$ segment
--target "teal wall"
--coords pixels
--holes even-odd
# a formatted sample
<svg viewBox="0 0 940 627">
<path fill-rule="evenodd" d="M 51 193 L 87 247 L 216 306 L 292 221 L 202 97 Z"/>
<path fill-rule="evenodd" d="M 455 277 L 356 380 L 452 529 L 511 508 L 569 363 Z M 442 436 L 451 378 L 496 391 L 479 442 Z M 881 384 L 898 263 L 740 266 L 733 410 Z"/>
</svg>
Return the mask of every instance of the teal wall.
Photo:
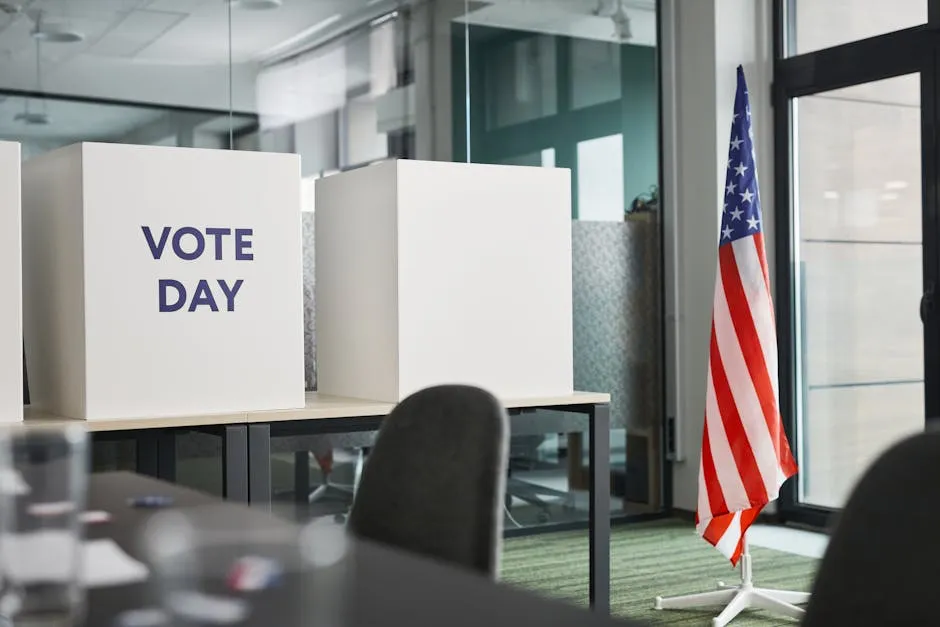
<svg viewBox="0 0 940 627">
<path fill-rule="evenodd" d="M 624 137 L 625 198 L 629 202 L 638 195 L 648 193 L 651 186 L 659 184 L 659 110 L 656 50 L 650 47 L 624 45 L 621 56 L 623 89 L 621 126 Z"/>
<path fill-rule="evenodd" d="M 595 71 L 588 80 L 584 68 L 579 68 L 572 48 L 579 43 L 564 37 L 478 27 L 472 27 L 470 50 L 470 123 L 471 161 L 488 163 L 525 162 L 520 157 L 552 147 L 555 151 L 555 165 L 572 169 L 573 217 L 577 218 L 577 144 L 582 141 L 621 133 L 623 137 L 623 169 L 624 203 L 628 206 L 636 196 L 649 194 L 650 188 L 658 184 L 659 156 L 658 86 L 656 48 L 643 46 L 610 44 L 613 55 L 619 53 L 619 62 L 606 73 Z M 500 66 L 514 63 L 513 43 L 534 38 L 541 40 L 530 52 L 529 64 L 554 68 L 549 90 L 541 89 L 539 94 L 551 93 L 556 101 L 541 104 L 545 114 L 517 123 L 489 129 L 487 118 L 496 100 L 502 100 L 500 92 L 515 90 L 511 72 Z M 452 70 L 454 103 L 454 161 L 466 161 L 465 53 L 463 28 L 455 29 Z M 572 106 L 571 97 L 576 83 L 579 88 L 579 99 L 583 101 L 607 100 L 598 104 L 576 108 Z"/>
</svg>

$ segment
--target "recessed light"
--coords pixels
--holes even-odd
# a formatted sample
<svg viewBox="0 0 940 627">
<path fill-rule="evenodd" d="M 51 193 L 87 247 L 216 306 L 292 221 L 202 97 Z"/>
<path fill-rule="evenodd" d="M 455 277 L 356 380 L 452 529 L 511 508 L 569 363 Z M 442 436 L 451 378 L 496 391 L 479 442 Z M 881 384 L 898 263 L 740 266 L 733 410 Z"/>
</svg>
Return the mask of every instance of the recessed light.
<svg viewBox="0 0 940 627">
<path fill-rule="evenodd" d="M 263 59 L 270 59 L 279 55 L 293 51 L 296 47 L 305 42 L 315 34 L 328 28 L 341 21 L 343 17 L 342 14 L 335 14 L 313 25 L 290 38 L 261 53 L 259 57 Z"/>
<path fill-rule="evenodd" d="M 15 115 L 14 120 L 29 125 L 45 125 L 49 124 L 49 117 L 46 113 L 34 112 L 22 112 Z"/>
<path fill-rule="evenodd" d="M 896 190 L 905 189 L 908 187 L 908 183 L 905 181 L 896 180 L 886 182 L 884 186 L 886 190 Z"/>
<path fill-rule="evenodd" d="M 280 8 L 282 5 L 282 0 L 228 0 L 228 4 L 233 8 L 247 10 L 270 10 Z"/>
<path fill-rule="evenodd" d="M 84 35 L 81 33 L 54 26 L 48 26 L 44 25 L 40 28 L 36 28 L 31 32 L 31 36 L 36 40 L 46 43 L 76 43 L 84 40 Z"/>
<path fill-rule="evenodd" d="M 824 198 L 828 200 L 836 200 L 840 197 L 838 192 L 834 191 L 825 191 L 823 195 Z"/>
<path fill-rule="evenodd" d="M 888 192 L 890 193 L 885 193 L 881 194 L 880 198 L 885 201 L 892 201 L 898 199 L 899 196 L 897 194 Z"/>
</svg>

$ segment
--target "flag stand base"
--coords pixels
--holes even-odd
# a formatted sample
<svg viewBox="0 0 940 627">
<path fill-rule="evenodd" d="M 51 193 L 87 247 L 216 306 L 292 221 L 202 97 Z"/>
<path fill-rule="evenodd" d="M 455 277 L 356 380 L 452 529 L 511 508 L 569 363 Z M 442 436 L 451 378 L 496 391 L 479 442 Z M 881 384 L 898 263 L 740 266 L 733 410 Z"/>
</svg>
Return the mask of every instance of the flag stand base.
<svg viewBox="0 0 940 627">
<path fill-rule="evenodd" d="M 796 605 L 808 603 L 811 594 L 807 592 L 788 591 L 755 587 L 752 580 L 751 561 L 748 544 L 745 538 L 743 551 L 740 561 L 741 583 L 736 585 L 727 585 L 722 582 L 718 583 L 718 590 L 703 593 L 674 597 L 656 597 L 654 607 L 658 610 L 707 608 L 724 605 L 724 610 L 712 620 L 712 627 L 724 627 L 742 612 L 749 609 L 761 609 L 799 620 L 804 615 L 804 610 Z"/>
</svg>

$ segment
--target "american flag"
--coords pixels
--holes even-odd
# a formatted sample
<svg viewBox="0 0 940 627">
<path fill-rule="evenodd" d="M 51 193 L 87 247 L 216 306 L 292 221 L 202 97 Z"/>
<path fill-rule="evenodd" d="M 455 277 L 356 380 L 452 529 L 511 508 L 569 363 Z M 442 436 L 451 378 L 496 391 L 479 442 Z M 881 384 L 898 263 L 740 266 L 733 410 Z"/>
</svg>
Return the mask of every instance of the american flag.
<svg viewBox="0 0 940 627">
<path fill-rule="evenodd" d="M 777 362 L 775 323 L 765 251 L 748 93 L 743 69 L 739 65 L 718 249 L 718 264 L 711 331 L 704 432 L 701 455 L 696 523 L 697 531 L 736 565 L 744 546 L 744 534 L 766 504 L 777 498 L 781 485 L 798 470 L 784 432 L 778 404 Z"/>
</svg>

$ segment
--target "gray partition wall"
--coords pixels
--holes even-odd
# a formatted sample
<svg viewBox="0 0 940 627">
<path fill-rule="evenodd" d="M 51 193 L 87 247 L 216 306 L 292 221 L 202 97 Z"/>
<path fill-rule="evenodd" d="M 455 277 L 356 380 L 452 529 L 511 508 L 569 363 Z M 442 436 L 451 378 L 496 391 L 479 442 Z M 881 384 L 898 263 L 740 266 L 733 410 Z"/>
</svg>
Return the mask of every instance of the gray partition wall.
<svg viewBox="0 0 940 627">
<path fill-rule="evenodd" d="M 304 335 L 305 357 L 305 375 L 306 387 L 308 391 L 316 389 L 317 380 L 316 371 L 316 330 L 314 293 L 315 279 L 315 257 L 314 244 L 315 214 L 311 212 L 302 212 L 303 260 L 304 266 L 303 279 L 304 301 Z"/>
<path fill-rule="evenodd" d="M 626 447 L 628 475 L 624 495 L 626 499 L 654 505 L 658 502 L 659 433 L 662 407 L 661 370 L 661 337 L 660 242 L 658 214 L 640 213 L 628 216 L 623 222 L 576 220 L 572 222 L 575 388 L 581 390 L 600 390 L 611 392 L 611 427 L 626 430 L 625 441 L 612 442 L 612 448 Z"/>
</svg>

